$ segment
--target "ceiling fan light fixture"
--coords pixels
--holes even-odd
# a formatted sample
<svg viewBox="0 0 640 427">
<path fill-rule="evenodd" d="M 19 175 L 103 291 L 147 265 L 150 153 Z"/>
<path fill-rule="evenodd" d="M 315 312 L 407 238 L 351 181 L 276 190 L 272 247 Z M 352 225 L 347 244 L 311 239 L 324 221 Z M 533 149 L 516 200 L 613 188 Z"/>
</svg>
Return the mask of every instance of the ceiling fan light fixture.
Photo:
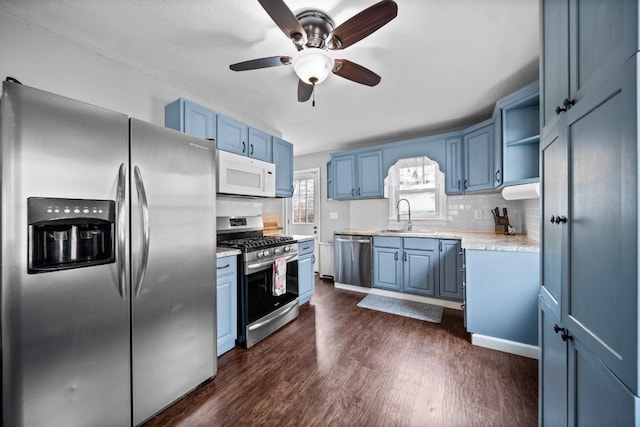
<svg viewBox="0 0 640 427">
<path fill-rule="evenodd" d="M 293 60 L 292 66 L 299 79 L 308 84 L 317 84 L 321 83 L 331 74 L 333 67 L 333 59 L 323 50 L 316 48 L 310 48 L 299 51 Z"/>
</svg>

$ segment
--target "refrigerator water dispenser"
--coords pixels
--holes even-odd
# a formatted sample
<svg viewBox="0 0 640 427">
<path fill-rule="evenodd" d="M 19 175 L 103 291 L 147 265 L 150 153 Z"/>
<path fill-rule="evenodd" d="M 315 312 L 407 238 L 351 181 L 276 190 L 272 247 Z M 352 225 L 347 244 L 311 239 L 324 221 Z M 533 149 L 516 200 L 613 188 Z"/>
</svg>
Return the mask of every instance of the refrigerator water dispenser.
<svg viewBox="0 0 640 427">
<path fill-rule="evenodd" d="M 115 262 L 115 202 L 108 200 L 65 199 L 53 198 L 40 198 L 32 197 L 27 199 L 28 205 L 28 227 L 29 239 L 28 262 L 28 273 L 32 274 L 84 267 Z"/>
</svg>

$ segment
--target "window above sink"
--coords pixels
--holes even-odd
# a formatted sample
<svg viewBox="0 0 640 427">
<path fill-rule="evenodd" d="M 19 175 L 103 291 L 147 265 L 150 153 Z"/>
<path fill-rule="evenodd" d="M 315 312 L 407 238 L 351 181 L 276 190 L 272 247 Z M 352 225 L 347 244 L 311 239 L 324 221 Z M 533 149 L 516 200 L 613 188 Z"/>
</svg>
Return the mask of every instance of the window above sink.
<svg viewBox="0 0 640 427">
<path fill-rule="evenodd" d="M 411 216 L 413 220 L 445 219 L 446 207 L 446 198 L 444 192 L 444 173 L 440 171 L 438 163 L 425 156 L 400 159 L 390 168 L 388 175 L 385 179 L 385 195 L 389 200 L 389 220 L 396 220 L 398 213 L 403 221 L 408 219 L 410 203 Z M 396 208 L 400 199 L 407 199 L 409 203 L 400 203 L 399 212 Z"/>
</svg>

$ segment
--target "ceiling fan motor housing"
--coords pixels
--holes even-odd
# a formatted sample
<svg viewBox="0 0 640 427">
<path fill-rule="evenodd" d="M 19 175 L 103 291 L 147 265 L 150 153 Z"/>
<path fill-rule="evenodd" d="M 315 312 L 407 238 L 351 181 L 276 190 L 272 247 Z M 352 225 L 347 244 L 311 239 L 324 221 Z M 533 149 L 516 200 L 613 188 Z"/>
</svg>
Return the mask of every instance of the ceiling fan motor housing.
<svg viewBox="0 0 640 427">
<path fill-rule="evenodd" d="M 317 9 L 303 9 L 297 12 L 296 17 L 299 21 L 307 35 L 307 42 L 306 46 L 310 48 L 316 48 L 325 49 L 327 48 L 326 44 L 328 36 L 333 30 L 335 26 L 333 21 L 327 13 Z"/>
</svg>

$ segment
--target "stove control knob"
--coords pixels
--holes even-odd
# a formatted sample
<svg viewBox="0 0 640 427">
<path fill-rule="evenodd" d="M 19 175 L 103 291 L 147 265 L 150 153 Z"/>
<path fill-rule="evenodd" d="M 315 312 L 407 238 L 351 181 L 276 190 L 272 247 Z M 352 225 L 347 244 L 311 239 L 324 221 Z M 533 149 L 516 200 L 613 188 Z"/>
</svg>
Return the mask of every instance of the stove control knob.
<svg viewBox="0 0 640 427">
<path fill-rule="evenodd" d="M 274 251 L 275 254 L 279 254 L 281 253 L 281 249 L 279 248 L 275 248 Z"/>
<path fill-rule="evenodd" d="M 290 251 L 290 246 L 286 246 L 285 245 L 284 250 L 285 253 Z"/>
<path fill-rule="evenodd" d="M 262 258 L 264 255 L 263 251 L 258 251 L 256 254 L 257 258 Z"/>
</svg>

